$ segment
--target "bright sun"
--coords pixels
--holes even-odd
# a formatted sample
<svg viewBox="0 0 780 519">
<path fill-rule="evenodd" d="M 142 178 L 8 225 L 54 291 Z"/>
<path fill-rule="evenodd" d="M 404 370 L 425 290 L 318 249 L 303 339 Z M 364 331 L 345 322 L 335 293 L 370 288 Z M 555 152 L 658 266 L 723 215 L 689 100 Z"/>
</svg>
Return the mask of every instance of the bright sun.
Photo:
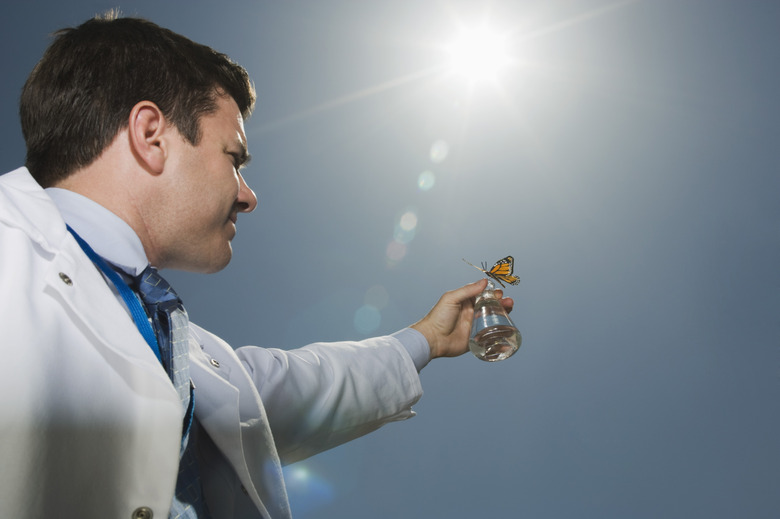
<svg viewBox="0 0 780 519">
<path fill-rule="evenodd" d="M 473 82 L 481 80 L 495 80 L 498 75 L 511 61 L 506 49 L 506 38 L 487 27 L 476 27 L 478 28 L 462 29 L 460 36 L 446 47 L 450 55 L 451 71 Z"/>
</svg>

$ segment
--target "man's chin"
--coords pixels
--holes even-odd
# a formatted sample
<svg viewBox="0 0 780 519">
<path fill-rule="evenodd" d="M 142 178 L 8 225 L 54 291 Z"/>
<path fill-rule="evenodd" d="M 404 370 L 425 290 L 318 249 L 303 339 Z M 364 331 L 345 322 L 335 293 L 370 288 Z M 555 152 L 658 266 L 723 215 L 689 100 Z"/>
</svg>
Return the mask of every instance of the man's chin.
<svg viewBox="0 0 780 519">
<path fill-rule="evenodd" d="M 221 255 L 222 257 L 213 259 L 215 260 L 209 264 L 209 268 L 203 271 L 203 273 L 208 274 L 215 273 L 220 271 L 227 267 L 230 262 L 232 258 L 233 253 L 231 244 L 228 241 L 226 252 L 225 254 Z"/>
<path fill-rule="evenodd" d="M 214 250 L 208 251 L 213 254 L 199 256 L 194 260 L 184 262 L 165 267 L 171 269 L 197 273 L 208 274 L 215 273 L 221 271 L 230 263 L 233 254 L 232 247 L 229 241 L 220 247 L 221 250 L 216 254 Z"/>
</svg>

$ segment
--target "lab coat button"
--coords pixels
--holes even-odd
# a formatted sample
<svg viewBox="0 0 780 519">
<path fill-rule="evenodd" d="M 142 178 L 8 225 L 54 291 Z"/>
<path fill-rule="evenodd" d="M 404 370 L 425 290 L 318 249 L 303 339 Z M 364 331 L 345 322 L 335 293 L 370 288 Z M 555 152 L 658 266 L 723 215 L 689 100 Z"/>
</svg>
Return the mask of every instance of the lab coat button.
<svg viewBox="0 0 780 519">
<path fill-rule="evenodd" d="M 211 357 L 210 362 L 215 368 L 219 368 L 220 364 L 216 359 L 212 358 Z"/>
<path fill-rule="evenodd" d="M 60 279 L 68 286 L 72 286 L 73 283 L 70 277 L 66 274 L 60 271 L 59 275 Z"/>
<path fill-rule="evenodd" d="M 131 515 L 131 519 L 153 519 L 153 512 L 149 507 L 143 506 L 136 509 Z"/>
</svg>

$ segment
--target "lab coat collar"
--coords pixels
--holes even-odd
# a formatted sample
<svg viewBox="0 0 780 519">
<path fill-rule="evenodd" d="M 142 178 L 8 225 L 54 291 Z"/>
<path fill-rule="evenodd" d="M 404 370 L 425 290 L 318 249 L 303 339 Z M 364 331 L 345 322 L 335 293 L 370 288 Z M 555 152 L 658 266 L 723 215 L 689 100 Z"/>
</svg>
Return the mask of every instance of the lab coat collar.
<svg viewBox="0 0 780 519">
<path fill-rule="evenodd" d="M 65 223 L 56 206 L 46 192 L 34 179 L 26 168 L 20 168 L 0 176 L 0 221 L 21 230 L 49 255 L 49 264 L 40 284 L 30 289 L 49 292 L 62 302 L 97 339 L 93 342 L 98 348 L 112 351 L 107 360 L 118 354 L 127 361 L 148 370 L 158 382 L 153 389 L 179 401 L 167 375 L 154 354 L 143 339 L 124 308 L 114 295 L 107 283 L 67 230 Z"/>
</svg>

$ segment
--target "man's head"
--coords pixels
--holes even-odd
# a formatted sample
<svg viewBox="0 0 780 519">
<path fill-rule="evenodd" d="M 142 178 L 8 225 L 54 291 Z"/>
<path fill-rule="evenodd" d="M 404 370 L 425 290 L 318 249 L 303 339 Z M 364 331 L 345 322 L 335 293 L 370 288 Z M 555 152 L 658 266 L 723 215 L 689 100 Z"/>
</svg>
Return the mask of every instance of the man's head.
<svg viewBox="0 0 780 519">
<path fill-rule="evenodd" d="M 244 120 L 251 114 L 256 94 L 246 71 L 222 54 L 145 20 L 108 16 L 90 20 L 75 28 L 61 30 L 31 74 L 22 91 L 20 109 L 22 129 L 27 146 L 27 167 L 41 185 L 47 187 L 62 181 L 75 171 L 93 163 L 126 125 L 132 109 L 139 101 L 150 101 L 158 106 L 168 121 L 192 144 L 198 144 L 201 136 L 200 118 L 217 110 L 217 99 L 224 93 L 235 101 Z"/>
</svg>

